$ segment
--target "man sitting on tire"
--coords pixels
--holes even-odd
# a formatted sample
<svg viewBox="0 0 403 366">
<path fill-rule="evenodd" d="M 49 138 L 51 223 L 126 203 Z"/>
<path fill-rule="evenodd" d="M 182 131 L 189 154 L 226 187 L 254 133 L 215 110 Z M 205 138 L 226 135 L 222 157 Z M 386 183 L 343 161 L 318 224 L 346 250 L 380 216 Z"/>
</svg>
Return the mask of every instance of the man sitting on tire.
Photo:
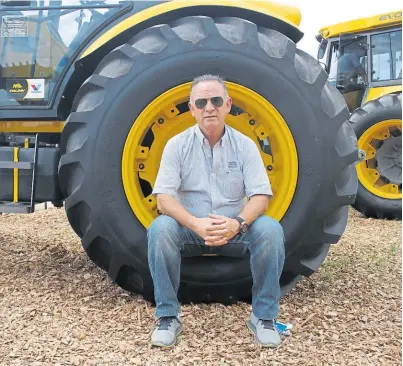
<svg viewBox="0 0 403 366">
<path fill-rule="evenodd" d="M 284 236 L 282 227 L 276 220 L 264 215 L 273 192 L 258 148 L 251 139 L 225 124 L 225 117 L 231 111 L 232 100 L 228 95 L 225 83 L 219 76 L 203 75 L 193 81 L 190 97 L 189 108 L 197 124 L 170 139 L 165 147 L 153 192 L 157 197 L 158 208 L 163 214 L 155 219 L 148 230 L 148 254 L 150 270 L 153 278 L 158 324 L 153 332 L 151 341 L 153 345 L 165 347 L 174 345 L 178 336 L 182 331 L 179 302 L 177 296 L 180 280 L 181 255 L 217 254 L 223 256 L 244 256 L 249 249 L 251 269 L 253 277 L 252 300 L 252 312 L 247 325 L 262 346 L 277 347 L 280 343 L 280 337 L 275 327 L 275 319 L 279 311 L 280 288 L 279 281 L 284 262 Z"/>
</svg>

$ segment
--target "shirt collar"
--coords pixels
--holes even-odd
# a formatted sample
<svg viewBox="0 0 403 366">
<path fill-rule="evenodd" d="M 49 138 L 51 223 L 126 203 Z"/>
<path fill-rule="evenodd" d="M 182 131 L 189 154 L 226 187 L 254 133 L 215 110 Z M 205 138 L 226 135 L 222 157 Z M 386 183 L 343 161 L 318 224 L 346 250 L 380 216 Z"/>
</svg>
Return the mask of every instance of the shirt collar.
<svg viewBox="0 0 403 366">
<path fill-rule="evenodd" d="M 195 133 L 198 139 L 202 145 L 205 143 L 209 144 L 207 139 L 202 132 L 198 124 L 196 124 L 195 127 Z M 225 144 L 228 139 L 228 128 L 225 124 L 224 133 L 222 137 L 219 141 L 219 143 L 222 145 L 220 146 L 225 146 Z"/>
<path fill-rule="evenodd" d="M 202 145 L 207 141 L 208 142 L 207 140 L 200 129 L 199 125 L 197 123 L 195 126 L 195 134 L 198 139 Z"/>
</svg>

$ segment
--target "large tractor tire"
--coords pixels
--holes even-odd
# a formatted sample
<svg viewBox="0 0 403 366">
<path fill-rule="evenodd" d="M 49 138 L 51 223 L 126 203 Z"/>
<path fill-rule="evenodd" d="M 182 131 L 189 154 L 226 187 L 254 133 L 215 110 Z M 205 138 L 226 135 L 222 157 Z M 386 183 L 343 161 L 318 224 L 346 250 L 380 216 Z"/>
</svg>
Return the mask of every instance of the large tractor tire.
<svg viewBox="0 0 403 366">
<path fill-rule="evenodd" d="M 155 26 L 141 32 L 128 42 L 108 54 L 78 92 L 62 135 L 62 156 L 59 169 L 60 182 L 66 198 L 65 203 L 68 218 L 90 258 L 124 289 L 143 294 L 145 299 L 153 301 L 153 285 L 148 267 L 146 229 L 157 215 L 156 200 L 151 194 L 163 149 L 168 139 L 194 124 L 187 105 L 191 82 L 194 77 L 208 73 L 219 74 L 227 79 L 229 92 L 235 104 L 227 123 L 254 139 L 260 150 L 273 186 L 274 197 L 266 214 L 281 220 L 286 235 L 286 261 L 281 279 L 282 293 L 288 292 L 302 275 L 308 276 L 315 272 L 326 257 L 330 244 L 338 242 L 346 226 L 349 206 L 354 201 L 358 185 L 354 163 L 358 158 L 357 140 L 348 120 L 349 113 L 339 92 L 327 82 L 327 75 L 312 57 L 296 48 L 294 42 L 277 31 L 259 27 L 248 21 L 237 18 L 213 18 L 198 16 L 182 18 L 168 25 Z M 214 301 L 228 303 L 250 299 L 252 280 L 248 258 L 204 257 L 182 259 L 180 297 L 181 302 Z"/>
<path fill-rule="evenodd" d="M 350 118 L 353 127 L 357 136 L 359 148 L 364 151 L 366 156 L 365 160 L 357 165 L 357 170 L 359 182 L 357 197 L 353 207 L 368 217 L 384 219 L 402 219 L 402 94 L 390 94 L 371 101 L 354 111 Z"/>
</svg>

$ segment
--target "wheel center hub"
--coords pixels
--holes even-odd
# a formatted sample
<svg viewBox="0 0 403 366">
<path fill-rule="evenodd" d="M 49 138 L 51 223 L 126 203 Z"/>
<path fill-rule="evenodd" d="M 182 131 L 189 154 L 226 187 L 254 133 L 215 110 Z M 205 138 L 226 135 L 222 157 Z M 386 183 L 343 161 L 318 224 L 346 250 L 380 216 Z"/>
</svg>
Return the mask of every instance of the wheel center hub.
<svg viewBox="0 0 403 366">
<path fill-rule="evenodd" d="M 382 178 L 386 179 L 391 183 L 399 186 L 402 182 L 402 141 L 401 136 L 392 136 L 385 140 L 382 146 L 378 150 L 376 154 L 377 168 Z"/>
</svg>

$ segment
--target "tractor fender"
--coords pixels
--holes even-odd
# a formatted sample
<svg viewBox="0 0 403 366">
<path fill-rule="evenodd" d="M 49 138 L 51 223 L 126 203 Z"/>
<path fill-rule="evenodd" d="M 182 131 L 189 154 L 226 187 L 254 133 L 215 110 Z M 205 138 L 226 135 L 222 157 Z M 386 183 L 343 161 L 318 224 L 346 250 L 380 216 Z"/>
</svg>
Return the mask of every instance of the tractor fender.
<svg viewBox="0 0 403 366">
<path fill-rule="evenodd" d="M 273 3 L 269 1 L 245 1 L 223 0 L 201 0 L 197 1 L 168 1 L 152 6 L 134 14 L 122 20 L 108 29 L 97 37 L 81 54 L 80 59 L 84 58 L 107 45 L 112 45 L 112 49 L 128 40 L 131 37 L 143 29 L 162 23 L 168 23 L 174 20 L 188 16 L 203 15 L 213 17 L 229 16 L 242 18 L 253 22 L 259 26 L 263 26 L 274 29 L 284 34 L 296 43 L 302 38 L 303 34 L 298 28 L 301 20 L 301 13 L 297 8 Z"/>
<path fill-rule="evenodd" d="M 114 23 L 102 32 L 82 51 L 75 62 L 74 68 L 63 91 L 63 99 L 59 107 L 59 115 L 66 118 L 70 111 L 76 93 L 82 84 L 94 71 L 104 57 L 117 47 L 126 43 L 135 35 L 143 30 L 159 24 L 167 24 L 181 18 L 192 16 L 206 16 L 214 18 L 223 17 L 238 17 L 253 22 L 258 26 L 276 30 L 296 43 L 304 36 L 298 27 L 301 20 L 301 14 L 299 9 L 266 1 L 206 0 L 196 1 L 167 1 L 146 8 Z"/>
</svg>

